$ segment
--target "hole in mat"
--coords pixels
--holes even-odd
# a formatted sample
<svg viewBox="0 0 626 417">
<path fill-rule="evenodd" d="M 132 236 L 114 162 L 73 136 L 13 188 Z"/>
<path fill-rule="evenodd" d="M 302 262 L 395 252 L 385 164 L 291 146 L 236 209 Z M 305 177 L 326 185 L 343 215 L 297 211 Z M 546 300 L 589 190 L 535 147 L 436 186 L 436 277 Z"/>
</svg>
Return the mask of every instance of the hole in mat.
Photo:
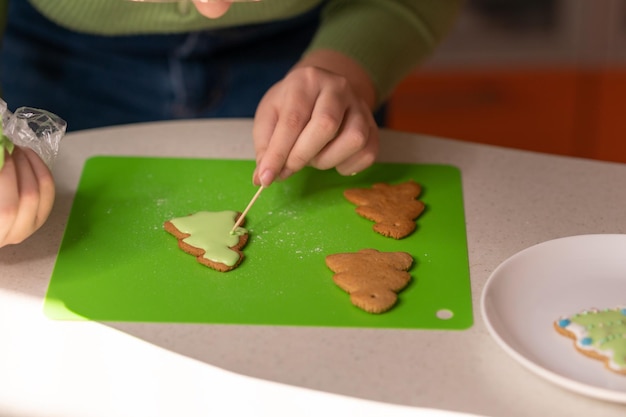
<svg viewBox="0 0 626 417">
<path fill-rule="evenodd" d="M 446 320 L 451 319 L 454 315 L 454 314 L 451 310 L 447 309 L 441 309 L 436 312 L 437 319 L 438 318 L 442 320 Z"/>
</svg>

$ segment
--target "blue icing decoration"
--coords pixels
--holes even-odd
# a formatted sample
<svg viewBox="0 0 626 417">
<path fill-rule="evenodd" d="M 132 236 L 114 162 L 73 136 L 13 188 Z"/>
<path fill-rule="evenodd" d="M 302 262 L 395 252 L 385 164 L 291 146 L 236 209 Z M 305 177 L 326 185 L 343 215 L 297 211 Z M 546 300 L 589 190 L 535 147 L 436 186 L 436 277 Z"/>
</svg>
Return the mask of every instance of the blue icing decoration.
<svg viewBox="0 0 626 417">
<path fill-rule="evenodd" d="M 581 339 L 580 344 L 584 346 L 587 346 L 591 345 L 593 341 L 592 338 L 588 337 L 584 337 L 586 338 Z"/>
<path fill-rule="evenodd" d="M 569 319 L 560 319 L 558 322 L 558 326 L 560 327 L 564 327 L 568 326 L 571 322 Z"/>
</svg>

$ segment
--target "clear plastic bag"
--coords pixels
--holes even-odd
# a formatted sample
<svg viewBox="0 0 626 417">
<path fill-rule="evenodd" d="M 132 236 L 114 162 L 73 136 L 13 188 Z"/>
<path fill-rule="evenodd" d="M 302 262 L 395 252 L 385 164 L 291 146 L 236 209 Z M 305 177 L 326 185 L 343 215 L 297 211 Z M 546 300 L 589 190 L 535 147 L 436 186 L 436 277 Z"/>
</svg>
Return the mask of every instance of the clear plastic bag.
<svg viewBox="0 0 626 417">
<path fill-rule="evenodd" d="M 8 110 L 6 102 L 0 99 L 0 115 L 2 122 L 4 135 L 6 135 L 15 146 L 27 147 L 35 151 L 51 169 L 59 150 L 61 140 L 66 132 L 67 123 L 58 116 L 50 112 L 44 110 L 28 107 L 24 107 L 18 108 L 13 114 Z"/>
</svg>

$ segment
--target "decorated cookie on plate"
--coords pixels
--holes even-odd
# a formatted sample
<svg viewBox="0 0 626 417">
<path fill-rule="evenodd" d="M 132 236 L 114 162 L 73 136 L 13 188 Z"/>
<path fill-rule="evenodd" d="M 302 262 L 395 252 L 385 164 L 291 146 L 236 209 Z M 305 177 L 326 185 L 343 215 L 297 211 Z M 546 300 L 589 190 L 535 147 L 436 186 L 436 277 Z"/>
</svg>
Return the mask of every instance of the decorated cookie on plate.
<svg viewBox="0 0 626 417">
<path fill-rule="evenodd" d="M 564 316 L 554 322 L 554 326 L 557 332 L 574 340 L 574 345 L 577 350 L 587 356 L 603 361 L 607 369 L 626 376 L 626 305 L 614 308 L 600 309 L 595 308 L 581 311 L 570 316 Z"/>
</svg>

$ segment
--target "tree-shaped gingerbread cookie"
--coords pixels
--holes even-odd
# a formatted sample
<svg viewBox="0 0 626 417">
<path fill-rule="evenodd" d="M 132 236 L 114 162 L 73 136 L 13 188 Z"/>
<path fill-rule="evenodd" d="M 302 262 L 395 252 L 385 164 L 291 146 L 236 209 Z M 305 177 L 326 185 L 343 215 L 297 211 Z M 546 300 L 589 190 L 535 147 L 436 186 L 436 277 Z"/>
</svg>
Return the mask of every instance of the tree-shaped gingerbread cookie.
<svg viewBox="0 0 626 417">
<path fill-rule="evenodd" d="M 217 212 L 201 211 L 190 215 L 169 220 L 164 223 L 164 229 L 177 238 L 179 247 L 184 251 L 196 257 L 197 261 L 204 265 L 221 272 L 227 272 L 237 267 L 243 259 L 244 255 L 241 250 L 248 241 L 248 231 L 242 227 L 238 227 L 234 232 L 230 232 L 241 213 L 233 211 L 225 211 Z"/>
<path fill-rule="evenodd" d="M 416 220 L 425 209 L 424 202 L 417 200 L 421 192 L 421 185 L 410 179 L 409 181 L 395 185 L 384 183 L 376 183 L 370 188 L 354 188 L 345 190 L 344 195 L 347 200 L 357 205 L 356 212 L 361 216 L 375 222 L 373 230 L 382 235 L 398 239 L 406 237 L 416 229 Z"/>
<path fill-rule="evenodd" d="M 333 280 L 338 286 L 350 294 L 351 303 L 369 313 L 382 313 L 392 308 L 397 301 L 397 293 L 406 287 L 412 278 L 408 272 L 414 260 L 409 253 L 401 252 L 381 252 L 374 249 L 363 249 L 354 253 L 342 253 L 327 255 L 326 264 L 334 273 Z"/>
</svg>

